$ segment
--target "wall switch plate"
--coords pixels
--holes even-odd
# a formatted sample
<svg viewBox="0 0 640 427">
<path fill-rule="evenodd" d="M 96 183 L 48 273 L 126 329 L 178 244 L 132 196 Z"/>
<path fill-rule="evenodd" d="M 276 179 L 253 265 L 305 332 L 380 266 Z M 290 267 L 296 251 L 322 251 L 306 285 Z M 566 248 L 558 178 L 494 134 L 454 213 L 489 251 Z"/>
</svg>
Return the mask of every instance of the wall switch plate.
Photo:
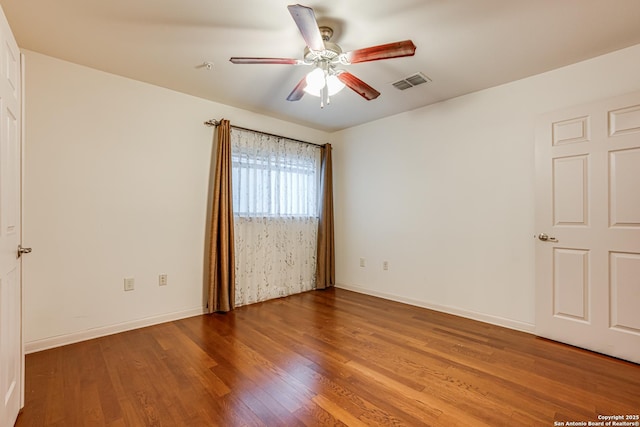
<svg viewBox="0 0 640 427">
<path fill-rule="evenodd" d="M 389 269 L 389 262 L 387 261 L 383 261 L 383 270 L 385 270 L 385 271 Z"/>
<path fill-rule="evenodd" d="M 134 290 L 135 281 L 133 277 L 129 277 L 124 279 L 124 290 L 126 291 L 130 291 Z"/>
<path fill-rule="evenodd" d="M 365 259 L 366 258 L 360 258 L 360 267 L 365 267 L 366 264 Z"/>
<path fill-rule="evenodd" d="M 160 274 L 159 277 L 158 282 L 159 286 L 166 286 L 168 283 L 168 278 L 167 274 Z"/>
</svg>

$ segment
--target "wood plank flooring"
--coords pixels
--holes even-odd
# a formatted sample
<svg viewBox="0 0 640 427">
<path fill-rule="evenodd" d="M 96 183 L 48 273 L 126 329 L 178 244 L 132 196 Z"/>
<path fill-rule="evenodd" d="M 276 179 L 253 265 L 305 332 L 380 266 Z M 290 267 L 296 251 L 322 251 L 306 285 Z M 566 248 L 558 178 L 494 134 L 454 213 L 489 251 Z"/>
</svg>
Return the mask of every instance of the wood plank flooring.
<svg viewBox="0 0 640 427">
<path fill-rule="evenodd" d="M 568 422 L 596 422 L 599 415 L 636 415 L 640 413 L 640 366 L 503 328 L 338 289 L 311 292 L 236 309 L 233 313 L 189 318 L 31 354 L 26 357 L 26 405 L 17 422 L 16 426 L 349 426 L 555 426 Z"/>
</svg>

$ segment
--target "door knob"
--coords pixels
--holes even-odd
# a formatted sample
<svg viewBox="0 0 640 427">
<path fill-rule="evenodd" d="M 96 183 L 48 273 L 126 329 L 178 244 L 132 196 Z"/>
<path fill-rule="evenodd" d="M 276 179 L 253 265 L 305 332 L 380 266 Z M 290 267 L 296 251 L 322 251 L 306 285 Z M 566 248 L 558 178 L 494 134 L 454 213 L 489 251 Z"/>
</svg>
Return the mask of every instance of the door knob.
<svg viewBox="0 0 640 427">
<path fill-rule="evenodd" d="M 539 240 L 544 241 L 554 242 L 558 242 L 558 241 L 555 237 L 551 237 L 549 236 L 545 233 L 541 233 L 537 236 Z"/>
<path fill-rule="evenodd" d="M 26 248 L 19 245 L 17 251 L 17 258 L 19 258 L 23 255 L 21 254 L 27 254 L 32 252 L 32 248 Z"/>
</svg>

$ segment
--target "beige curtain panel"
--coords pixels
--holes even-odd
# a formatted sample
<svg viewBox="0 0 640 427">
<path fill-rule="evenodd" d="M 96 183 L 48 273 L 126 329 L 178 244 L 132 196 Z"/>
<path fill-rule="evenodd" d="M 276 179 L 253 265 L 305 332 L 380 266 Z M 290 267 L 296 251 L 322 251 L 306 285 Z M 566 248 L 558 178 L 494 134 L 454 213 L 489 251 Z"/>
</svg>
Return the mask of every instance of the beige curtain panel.
<svg viewBox="0 0 640 427">
<path fill-rule="evenodd" d="M 233 310 L 235 297 L 235 272 L 234 227 L 232 186 L 231 179 L 232 174 L 230 122 L 223 119 L 217 127 L 217 146 L 211 225 L 209 272 L 208 307 L 209 313 L 218 312 L 227 312 Z"/>
<path fill-rule="evenodd" d="M 325 144 L 322 149 L 321 177 L 322 181 L 321 188 L 321 196 L 318 232 L 317 254 L 316 277 L 316 289 L 324 289 L 335 285 L 335 256 L 334 233 L 333 189 L 332 178 L 332 161 L 331 152 L 332 148 L 330 144 Z"/>
</svg>

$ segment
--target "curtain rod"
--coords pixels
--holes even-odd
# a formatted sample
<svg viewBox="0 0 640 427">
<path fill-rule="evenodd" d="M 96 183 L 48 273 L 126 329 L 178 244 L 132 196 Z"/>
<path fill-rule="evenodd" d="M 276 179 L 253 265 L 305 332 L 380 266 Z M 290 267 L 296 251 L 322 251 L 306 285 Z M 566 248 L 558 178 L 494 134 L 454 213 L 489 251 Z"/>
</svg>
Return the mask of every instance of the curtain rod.
<svg viewBox="0 0 640 427">
<path fill-rule="evenodd" d="M 280 138 L 284 138 L 293 141 L 318 147 L 322 147 L 323 145 L 310 142 L 279 135 L 260 131 L 233 125 L 231 127 L 239 130 L 243 130 L 251 132 L 259 133 L 270 136 Z M 220 124 L 220 120 L 211 119 L 203 123 L 207 126 L 216 127 Z"/>
</svg>

